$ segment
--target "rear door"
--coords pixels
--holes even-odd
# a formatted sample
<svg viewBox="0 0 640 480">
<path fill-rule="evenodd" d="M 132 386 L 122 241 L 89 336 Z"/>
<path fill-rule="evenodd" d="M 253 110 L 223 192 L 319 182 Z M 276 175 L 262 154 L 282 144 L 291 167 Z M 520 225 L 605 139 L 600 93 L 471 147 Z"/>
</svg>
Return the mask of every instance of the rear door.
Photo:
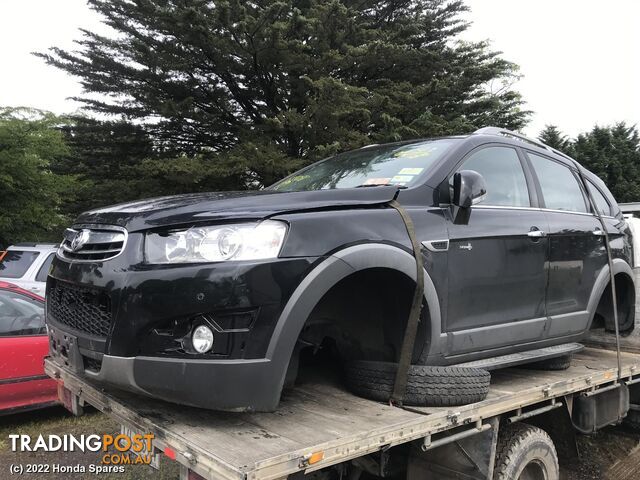
<svg viewBox="0 0 640 480">
<path fill-rule="evenodd" d="M 607 256 L 600 224 L 596 216 L 591 213 L 582 187 L 575 168 L 561 161 L 535 153 L 526 151 L 539 187 L 540 199 L 549 223 L 549 285 L 546 304 L 547 312 L 551 319 L 550 336 L 556 337 L 579 333 L 587 327 L 589 316 L 587 312 L 587 304 L 597 276 L 607 263 Z"/>
<path fill-rule="evenodd" d="M 37 259 L 27 273 L 21 282 L 20 286 L 23 288 L 43 297 L 45 296 L 46 285 L 46 281 L 51 264 L 55 256 L 55 252 L 49 253 L 43 252 Z"/>
<path fill-rule="evenodd" d="M 446 324 L 450 354 L 459 354 L 539 340 L 544 336 L 547 323 L 545 308 L 545 295 L 547 278 L 546 265 L 548 259 L 547 218 L 537 207 L 537 193 L 524 159 L 517 149 L 511 146 L 492 145 L 473 150 L 456 170 L 475 170 L 483 176 L 487 185 L 487 197 L 479 204 L 471 207 L 468 219 L 462 222 L 451 221 L 448 226 L 450 243 L 448 264 L 449 268 L 448 310 Z"/>
</svg>

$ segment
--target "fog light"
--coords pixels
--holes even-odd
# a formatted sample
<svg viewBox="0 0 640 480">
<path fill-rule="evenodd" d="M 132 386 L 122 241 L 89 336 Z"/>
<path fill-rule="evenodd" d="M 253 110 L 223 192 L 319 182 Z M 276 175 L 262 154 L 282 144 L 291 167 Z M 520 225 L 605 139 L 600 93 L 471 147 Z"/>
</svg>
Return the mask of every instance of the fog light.
<svg viewBox="0 0 640 480">
<path fill-rule="evenodd" d="M 213 334 L 212 330 L 208 327 L 204 325 L 200 325 L 193 331 L 192 338 L 192 345 L 196 352 L 201 353 L 205 353 L 211 349 L 214 341 Z"/>
</svg>

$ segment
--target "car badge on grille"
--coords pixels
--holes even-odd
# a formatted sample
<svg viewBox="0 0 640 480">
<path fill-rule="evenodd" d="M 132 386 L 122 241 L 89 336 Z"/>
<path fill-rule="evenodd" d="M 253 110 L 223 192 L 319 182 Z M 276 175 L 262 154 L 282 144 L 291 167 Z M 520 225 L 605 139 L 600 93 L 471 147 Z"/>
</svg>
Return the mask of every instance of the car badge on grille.
<svg viewBox="0 0 640 480">
<path fill-rule="evenodd" d="M 82 248 L 88 241 L 90 237 L 90 231 L 86 229 L 82 229 L 76 233 L 71 242 L 70 247 L 73 252 L 76 252 Z"/>
</svg>

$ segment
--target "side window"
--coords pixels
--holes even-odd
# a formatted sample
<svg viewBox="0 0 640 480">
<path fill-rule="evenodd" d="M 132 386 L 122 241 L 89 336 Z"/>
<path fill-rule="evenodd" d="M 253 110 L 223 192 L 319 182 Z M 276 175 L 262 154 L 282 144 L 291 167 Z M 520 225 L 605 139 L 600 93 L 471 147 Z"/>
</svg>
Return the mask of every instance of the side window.
<svg viewBox="0 0 640 480">
<path fill-rule="evenodd" d="M 56 254 L 52 253 L 46 258 L 36 276 L 35 280 L 38 282 L 46 282 L 49 270 L 55 255 Z"/>
<path fill-rule="evenodd" d="M 39 255 L 40 252 L 8 250 L 2 258 L 0 262 L 0 277 L 11 278 L 21 278 L 27 271 Z"/>
<path fill-rule="evenodd" d="M 611 216 L 611 206 L 603 195 L 600 191 L 591 181 L 587 180 L 589 184 L 589 189 L 592 195 L 595 202 L 597 208 L 601 215 L 607 216 Z"/>
<path fill-rule="evenodd" d="M 550 159 L 529 152 L 528 155 L 539 180 L 546 208 L 558 210 L 563 210 L 575 212 L 587 212 L 584 196 L 576 178 L 570 168 Z"/>
<path fill-rule="evenodd" d="M 480 204 L 495 206 L 510 206 L 529 207 L 530 203 L 526 179 L 519 158 L 515 149 L 508 147 L 486 147 L 472 154 L 458 170 L 472 170 L 481 174 L 485 180 L 487 187 L 487 196 Z"/>
<path fill-rule="evenodd" d="M 7 336 L 38 335 L 46 332 L 44 321 L 44 303 L 27 296 L 16 292 L 4 290 L 0 290 L 0 337 Z"/>
</svg>

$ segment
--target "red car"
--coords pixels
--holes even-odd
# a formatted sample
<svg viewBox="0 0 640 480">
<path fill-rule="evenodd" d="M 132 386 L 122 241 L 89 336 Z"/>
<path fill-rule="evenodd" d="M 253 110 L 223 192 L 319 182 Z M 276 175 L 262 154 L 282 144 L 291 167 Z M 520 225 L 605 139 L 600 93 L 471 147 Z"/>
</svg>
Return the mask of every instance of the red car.
<svg viewBox="0 0 640 480">
<path fill-rule="evenodd" d="M 0 415 L 49 406 L 58 402 L 57 382 L 45 375 L 43 361 L 48 352 L 48 338 L 44 322 L 44 298 L 9 283 L 0 282 Z"/>
</svg>

